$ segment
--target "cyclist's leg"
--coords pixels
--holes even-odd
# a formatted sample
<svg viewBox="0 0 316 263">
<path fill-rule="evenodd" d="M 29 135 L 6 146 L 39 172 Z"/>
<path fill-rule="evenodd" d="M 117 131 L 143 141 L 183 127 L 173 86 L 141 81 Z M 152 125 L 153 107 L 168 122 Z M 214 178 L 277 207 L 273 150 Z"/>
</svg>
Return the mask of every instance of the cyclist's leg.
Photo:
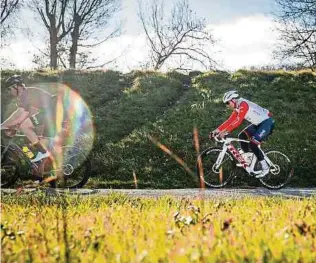
<svg viewBox="0 0 316 263">
<path fill-rule="evenodd" d="M 257 126 L 258 127 L 254 135 L 253 134 L 254 142 L 259 142 L 259 144 L 263 141 L 267 139 L 267 138 L 271 133 L 274 127 L 274 122 L 271 117 Z"/>
<path fill-rule="evenodd" d="M 23 121 L 19 127 L 19 128 L 23 134 L 24 134 L 31 143 L 32 144 L 34 144 L 38 142 L 38 137 L 34 130 L 35 127 L 32 122 L 30 118 L 27 118 L 27 119 Z"/>
<path fill-rule="evenodd" d="M 45 153 L 46 151 L 45 147 L 41 144 L 37 134 L 36 133 L 34 129 L 35 129 L 34 121 L 32 121 L 33 119 L 32 117 L 27 119 L 21 123 L 20 128 L 21 132 L 27 137 L 31 144 L 37 151 Z M 36 120 L 35 123 L 37 123 Z"/>
<path fill-rule="evenodd" d="M 256 126 L 252 124 L 248 126 L 238 134 L 238 138 L 244 140 L 248 140 L 255 134 L 256 130 Z M 244 142 L 240 142 L 241 149 L 242 149 L 244 153 L 249 152 L 249 143 Z"/>
<path fill-rule="evenodd" d="M 260 145 L 262 141 L 266 139 L 271 132 L 274 123 L 272 119 L 270 118 L 258 125 L 256 132 L 252 137 L 251 139 L 250 146 L 251 150 L 253 151 L 257 158 L 260 162 L 263 170 L 266 171 L 263 173 L 267 174 L 269 169 L 268 165 L 264 159 L 264 154 L 258 146 Z"/>
<path fill-rule="evenodd" d="M 47 146 L 44 141 L 39 138 L 38 134 L 36 134 L 34 130 L 33 130 L 36 135 L 38 140 L 37 143 L 33 144 L 36 149 L 38 150 L 38 154 L 37 155 L 32 161 L 33 162 L 37 162 L 41 160 L 50 156 L 50 154 L 47 150 Z M 39 128 L 40 126 L 42 131 L 43 129 L 43 123 L 42 119 L 43 117 L 43 113 L 41 112 L 31 117 L 30 118 L 31 121 L 34 127 Z"/>
<path fill-rule="evenodd" d="M 249 146 L 252 151 L 260 162 L 261 161 L 264 159 L 264 156 L 262 152 L 259 148 L 258 146 L 261 144 L 261 141 L 257 141 L 259 140 L 255 138 L 257 137 L 255 136 L 251 138 L 250 144 Z"/>
</svg>

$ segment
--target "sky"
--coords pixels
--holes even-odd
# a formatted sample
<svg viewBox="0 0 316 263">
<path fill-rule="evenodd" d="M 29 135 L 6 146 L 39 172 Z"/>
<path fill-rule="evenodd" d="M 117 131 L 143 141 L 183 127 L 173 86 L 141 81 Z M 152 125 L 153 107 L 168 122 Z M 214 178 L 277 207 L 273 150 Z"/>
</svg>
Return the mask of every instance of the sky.
<svg viewBox="0 0 316 263">
<path fill-rule="evenodd" d="M 208 30 L 210 30 L 218 42 L 214 50 L 214 58 L 219 62 L 221 69 L 234 71 L 240 68 L 245 68 L 253 66 L 269 65 L 277 63 L 273 59 L 272 52 L 277 42 L 277 33 L 273 30 L 275 23 L 272 14 L 276 9 L 275 0 L 188 0 L 191 8 L 199 18 L 205 18 Z M 92 54 L 98 58 L 97 65 L 116 58 L 116 63 L 104 66 L 125 72 L 142 67 L 148 57 L 148 48 L 143 30 L 137 14 L 138 12 L 138 0 L 121 0 L 121 10 L 113 19 L 111 25 L 115 26 L 121 21 L 123 26 L 121 36 L 110 40 L 94 49 Z M 1 50 L 1 56 L 14 65 L 14 68 L 25 69 L 30 69 L 36 67 L 32 62 L 33 55 L 40 48 L 45 46 L 43 40 L 44 29 L 40 25 L 40 21 L 34 19 L 34 15 L 28 11 L 21 10 L 21 19 L 26 32 L 28 27 L 33 35 L 30 40 L 22 34 L 16 34 L 14 41 Z M 165 0 L 165 12 L 167 13 L 175 0 Z M 198 65 L 195 65 L 199 71 Z"/>
</svg>

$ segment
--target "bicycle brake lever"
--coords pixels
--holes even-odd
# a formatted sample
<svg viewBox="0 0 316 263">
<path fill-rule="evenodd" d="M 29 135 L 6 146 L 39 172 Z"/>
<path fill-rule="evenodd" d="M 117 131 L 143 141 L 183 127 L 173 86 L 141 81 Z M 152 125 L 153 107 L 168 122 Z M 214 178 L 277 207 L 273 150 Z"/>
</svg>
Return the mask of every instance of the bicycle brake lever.
<svg viewBox="0 0 316 263">
<path fill-rule="evenodd" d="M 221 143 L 223 141 L 221 140 L 216 136 L 215 135 L 214 139 L 216 143 Z"/>
</svg>

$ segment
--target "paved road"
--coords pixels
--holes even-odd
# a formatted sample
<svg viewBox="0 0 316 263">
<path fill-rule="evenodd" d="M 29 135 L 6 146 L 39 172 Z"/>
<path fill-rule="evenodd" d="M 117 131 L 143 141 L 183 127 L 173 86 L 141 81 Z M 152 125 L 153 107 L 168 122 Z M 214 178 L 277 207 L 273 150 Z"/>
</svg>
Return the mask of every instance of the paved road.
<svg viewBox="0 0 316 263">
<path fill-rule="evenodd" d="M 304 198 L 305 197 L 316 197 L 316 188 L 286 188 L 279 190 L 269 190 L 264 188 L 242 189 L 237 189 L 226 188 L 222 189 L 205 189 L 204 191 L 199 189 L 173 189 L 163 190 L 141 189 L 81 189 L 77 190 L 53 189 L 46 189 L 47 193 L 52 194 L 72 194 L 100 196 L 105 195 L 112 193 L 121 193 L 129 195 L 135 197 L 150 197 L 173 196 L 179 198 L 195 198 L 203 196 L 203 197 L 211 199 L 214 198 L 236 198 L 248 196 L 271 196 L 296 197 Z M 15 194 L 17 190 L 11 189 L 1 189 L 1 193 L 6 194 Z M 20 194 L 25 193 L 35 192 L 37 189 L 23 189 Z"/>
</svg>

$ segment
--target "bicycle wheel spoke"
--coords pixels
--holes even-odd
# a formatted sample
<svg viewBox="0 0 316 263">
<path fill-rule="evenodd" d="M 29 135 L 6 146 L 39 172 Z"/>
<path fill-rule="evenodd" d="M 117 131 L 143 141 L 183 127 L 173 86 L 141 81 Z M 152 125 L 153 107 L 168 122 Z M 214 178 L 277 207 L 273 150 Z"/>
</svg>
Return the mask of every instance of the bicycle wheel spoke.
<svg viewBox="0 0 316 263">
<path fill-rule="evenodd" d="M 214 148 L 206 151 L 201 155 L 204 174 L 204 181 L 207 186 L 219 188 L 224 186 L 229 182 L 232 177 L 234 173 L 235 168 L 233 159 L 232 159 L 227 152 L 225 156 L 219 167 L 216 167 L 216 163 L 218 156 L 221 151 L 221 149 Z M 198 176 L 199 174 L 199 167 L 198 169 Z"/>
<path fill-rule="evenodd" d="M 75 147 L 65 146 L 63 149 L 63 155 L 61 169 L 60 167 L 62 179 L 57 181 L 57 187 L 74 188 L 78 188 L 83 186 L 87 181 L 90 176 L 91 165 L 84 154 L 81 150 Z"/>
<path fill-rule="evenodd" d="M 278 151 L 268 151 L 265 153 L 272 163 L 269 174 L 259 180 L 266 187 L 272 189 L 279 189 L 287 184 L 292 176 L 294 171 L 291 165 L 291 163 L 288 157 L 284 154 Z"/>
</svg>

